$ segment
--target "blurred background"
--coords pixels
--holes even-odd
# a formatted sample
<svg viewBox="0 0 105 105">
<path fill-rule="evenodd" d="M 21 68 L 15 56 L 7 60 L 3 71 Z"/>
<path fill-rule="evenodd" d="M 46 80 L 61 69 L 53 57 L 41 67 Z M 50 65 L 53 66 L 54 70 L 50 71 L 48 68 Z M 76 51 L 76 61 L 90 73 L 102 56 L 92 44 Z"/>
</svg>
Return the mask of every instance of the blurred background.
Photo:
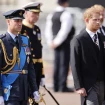
<svg viewBox="0 0 105 105">
<path fill-rule="evenodd" d="M 0 34 L 5 33 L 6 29 L 7 31 L 7 26 L 5 20 L 5 19 L 2 14 L 7 11 L 13 9 L 21 8 L 23 5 L 29 2 L 38 1 L 43 3 L 41 4 L 43 4 L 41 8 L 42 12 L 40 14 L 40 18 L 37 24 L 40 28 L 41 29 L 42 37 L 43 53 L 44 67 L 46 79 L 46 86 L 54 95 L 60 103 L 60 105 L 80 105 L 79 97 L 80 96 L 75 93 L 55 93 L 52 91 L 53 83 L 52 79 L 53 71 L 53 61 L 54 59 L 53 50 L 49 48 L 46 42 L 46 40 L 44 34 L 46 19 L 47 15 L 54 10 L 57 5 L 57 0 L 0 0 Z M 74 0 L 70 0 L 70 7 L 68 9 L 71 13 L 73 16 L 74 21 L 74 25 L 76 29 L 76 31 L 75 35 L 79 35 L 78 34 L 81 30 L 81 29 L 85 27 L 83 19 L 83 11 L 87 8 L 95 4 L 100 4 L 104 6 L 105 8 L 105 1 L 103 0 Z M 56 105 L 49 95 L 46 93 L 45 97 L 46 103 L 52 105 Z M 73 82 L 72 75 L 73 74 L 69 73 L 68 78 L 68 87 L 73 87 Z M 40 105 L 44 105 L 43 103 Z M 104 23 L 105 25 L 105 22 Z"/>
<path fill-rule="evenodd" d="M 47 15 L 54 10 L 57 5 L 57 0 L 0 0 L 0 34 L 5 33 L 6 29 L 7 31 L 7 26 L 5 20 L 5 19 L 2 14 L 7 11 L 13 9 L 21 8 L 23 5 L 29 2 L 36 1 L 42 2 L 42 4 L 43 4 L 41 8 L 42 12 L 40 13 L 40 17 L 38 22 L 37 23 L 38 26 L 40 27 L 42 35 L 42 40 L 43 50 L 43 54 L 44 66 L 46 70 L 46 65 L 48 68 L 49 66 L 51 70 L 53 67 L 53 58 L 54 60 L 53 54 L 53 50 L 49 48 L 46 42 L 46 40 L 44 34 L 46 19 Z M 83 18 L 82 20 L 82 15 L 83 9 L 76 7 L 71 7 L 69 8 L 68 8 L 73 16 L 74 22 L 74 24 L 76 28 L 76 35 L 78 34 L 80 30 L 84 27 Z M 46 81 L 48 80 L 49 81 L 51 78 L 53 72 L 52 71 L 51 75 L 48 73 L 46 73 Z M 46 84 L 48 87 L 52 87 L 53 86 L 52 81 L 50 83 L 48 82 L 47 81 Z M 67 77 L 72 79 L 72 76 Z M 51 71 L 50 69 L 49 72 Z M 70 4 L 71 6 L 71 3 Z"/>
</svg>

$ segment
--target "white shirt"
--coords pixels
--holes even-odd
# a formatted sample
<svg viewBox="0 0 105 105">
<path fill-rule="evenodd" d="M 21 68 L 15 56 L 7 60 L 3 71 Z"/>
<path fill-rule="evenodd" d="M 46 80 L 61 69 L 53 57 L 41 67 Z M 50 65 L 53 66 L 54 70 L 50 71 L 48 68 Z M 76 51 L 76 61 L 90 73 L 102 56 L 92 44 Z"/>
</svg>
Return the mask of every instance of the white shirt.
<svg viewBox="0 0 105 105">
<path fill-rule="evenodd" d="M 11 33 L 11 32 L 7 31 L 14 41 L 15 41 L 15 37 L 18 36 Z"/>
<path fill-rule="evenodd" d="M 92 38 L 92 39 L 94 43 L 94 35 L 96 34 L 97 36 L 97 32 L 95 33 L 91 31 L 86 28 L 86 30 L 91 38 Z M 99 45 L 98 35 L 97 38 L 97 44 Z"/>
<path fill-rule="evenodd" d="M 52 28 L 52 21 L 51 20 L 53 16 L 53 13 L 49 14 L 46 21 L 45 33 L 46 41 L 47 39 L 47 44 L 50 46 L 52 42 L 53 41 L 53 43 L 57 46 L 61 45 L 65 40 L 67 38 L 68 34 L 70 31 L 72 27 L 73 23 L 72 17 L 69 11 L 67 11 L 67 9 L 61 6 L 59 6 L 54 10 L 60 12 L 60 11 L 64 11 L 61 15 L 60 19 L 61 23 L 61 27 L 58 33 L 54 39 L 53 39 Z"/>
</svg>

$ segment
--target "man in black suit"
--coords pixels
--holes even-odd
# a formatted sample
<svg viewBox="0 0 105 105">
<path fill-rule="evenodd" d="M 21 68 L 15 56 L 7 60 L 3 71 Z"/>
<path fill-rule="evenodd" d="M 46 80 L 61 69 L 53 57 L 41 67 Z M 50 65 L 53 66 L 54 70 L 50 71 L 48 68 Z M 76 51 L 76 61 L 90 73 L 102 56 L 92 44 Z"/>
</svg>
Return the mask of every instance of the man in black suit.
<svg viewBox="0 0 105 105">
<path fill-rule="evenodd" d="M 73 76 L 74 81 L 74 85 L 77 93 L 80 94 L 81 98 L 81 105 L 102 105 L 102 104 L 104 100 L 104 77 L 105 65 L 104 67 L 105 62 L 104 55 L 105 57 L 104 50 L 104 46 L 100 35 L 96 33 L 98 32 L 97 31 L 100 27 L 101 23 L 100 18 L 100 14 L 95 8 L 91 7 L 86 10 L 84 14 L 84 20 L 86 24 L 86 29 L 85 29 L 78 35 L 74 37 L 71 43 L 71 68 Z"/>
<path fill-rule="evenodd" d="M 3 35 L 0 36 L 0 73 L 3 75 L 0 75 L 0 105 L 4 105 L 5 102 L 5 105 L 27 105 L 28 99 L 28 83 L 29 83 L 32 90 L 33 91 L 34 99 L 39 102 L 40 98 L 40 96 L 38 92 L 38 88 L 37 87 L 34 67 L 33 67 L 31 55 L 29 42 L 28 37 L 21 35 L 17 34 L 21 31 L 22 26 L 22 22 L 24 10 L 20 9 L 16 10 L 12 10 L 4 13 L 3 15 L 5 16 L 8 27 L 8 28 L 7 32 Z"/>
</svg>

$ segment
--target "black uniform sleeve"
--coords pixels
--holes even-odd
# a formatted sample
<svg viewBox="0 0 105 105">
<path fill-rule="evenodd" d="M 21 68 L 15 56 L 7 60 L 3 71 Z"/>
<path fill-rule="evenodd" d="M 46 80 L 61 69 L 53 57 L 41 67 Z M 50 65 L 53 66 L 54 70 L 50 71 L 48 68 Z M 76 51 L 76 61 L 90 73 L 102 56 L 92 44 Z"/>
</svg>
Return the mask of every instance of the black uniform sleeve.
<svg viewBox="0 0 105 105">
<path fill-rule="evenodd" d="M 30 86 L 32 90 L 32 92 L 37 91 L 38 91 L 37 85 L 36 82 L 36 78 L 35 71 L 32 60 L 32 56 L 30 54 L 30 60 L 28 68 L 29 70 L 28 71 L 29 83 Z"/>
</svg>

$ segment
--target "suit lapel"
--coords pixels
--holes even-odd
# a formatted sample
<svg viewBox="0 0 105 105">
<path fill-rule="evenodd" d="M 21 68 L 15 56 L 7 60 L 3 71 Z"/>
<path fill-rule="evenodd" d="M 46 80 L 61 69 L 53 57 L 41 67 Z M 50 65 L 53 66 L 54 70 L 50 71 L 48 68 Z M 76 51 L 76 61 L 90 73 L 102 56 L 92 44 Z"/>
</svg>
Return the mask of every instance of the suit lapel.
<svg viewBox="0 0 105 105">
<path fill-rule="evenodd" d="M 90 50 L 92 55 L 97 63 L 98 63 L 97 58 L 96 51 L 95 53 L 94 47 L 94 43 L 92 39 L 88 33 L 86 32 L 84 35 L 84 36 L 86 39 L 87 44 Z"/>
<path fill-rule="evenodd" d="M 98 36 L 100 48 L 101 51 L 101 49 L 104 50 L 104 43 L 101 42 L 103 42 L 103 38 L 101 34 L 99 33 L 98 32 Z"/>
</svg>

